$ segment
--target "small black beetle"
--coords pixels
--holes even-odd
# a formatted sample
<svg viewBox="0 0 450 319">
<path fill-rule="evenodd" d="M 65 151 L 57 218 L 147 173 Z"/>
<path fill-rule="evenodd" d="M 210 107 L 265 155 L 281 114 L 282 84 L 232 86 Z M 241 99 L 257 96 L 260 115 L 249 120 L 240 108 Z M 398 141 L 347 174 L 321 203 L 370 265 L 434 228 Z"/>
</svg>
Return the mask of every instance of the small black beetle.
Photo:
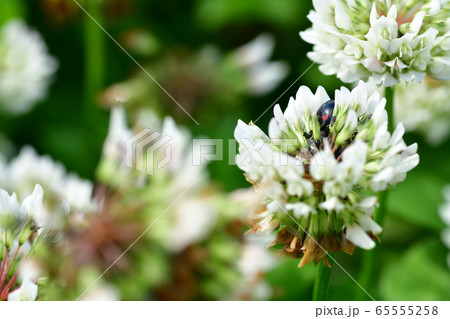
<svg viewBox="0 0 450 319">
<path fill-rule="evenodd" d="M 317 114 L 318 120 L 321 126 L 321 130 L 323 130 L 328 127 L 331 123 L 333 115 L 333 111 L 335 106 L 335 102 L 334 100 L 330 100 L 321 105 L 317 112 Z"/>
</svg>

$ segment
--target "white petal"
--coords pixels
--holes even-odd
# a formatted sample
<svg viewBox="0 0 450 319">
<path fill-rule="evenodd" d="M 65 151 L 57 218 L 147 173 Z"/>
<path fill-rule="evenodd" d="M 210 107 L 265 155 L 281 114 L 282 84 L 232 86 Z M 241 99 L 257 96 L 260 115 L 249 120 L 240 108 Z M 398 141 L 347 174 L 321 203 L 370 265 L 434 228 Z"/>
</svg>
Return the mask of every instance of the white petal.
<svg viewBox="0 0 450 319">
<path fill-rule="evenodd" d="M 372 249 L 375 247 L 375 243 L 373 241 L 359 226 L 355 225 L 351 227 L 347 227 L 346 232 L 346 238 L 352 242 L 352 243 L 361 248 L 366 249 Z"/>
<path fill-rule="evenodd" d="M 22 204 L 22 213 L 24 214 L 28 214 L 32 216 L 35 215 L 39 215 L 42 208 L 43 193 L 43 189 L 42 188 L 39 184 L 36 184 L 34 190 L 32 194 L 25 198 Z"/>
<path fill-rule="evenodd" d="M 346 29 L 350 28 L 352 24 L 351 21 L 351 20 L 342 7 L 340 3 L 341 2 L 336 2 L 335 7 L 335 14 L 336 24 L 339 28 Z"/>
<path fill-rule="evenodd" d="M 366 215 L 360 215 L 358 219 L 358 222 L 361 227 L 364 231 L 370 231 L 374 234 L 377 234 L 381 232 L 383 230 L 382 229 L 373 219 Z"/>
<path fill-rule="evenodd" d="M 261 34 L 251 41 L 243 46 L 237 49 L 235 54 L 237 58 L 238 63 L 242 66 L 247 66 L 256 64 L 268 60 L 272 52 L 275 45 L 274 39 L 271 35 L 267 34 Z"/>
<path fill-rule="evenodd" d="M 411 23 L 409 28 L 409 32 L 415 34 L 417 34 L 419 31 L 422 25 L 424 14 L 423 12 L 418 12 Z"/>
<path fill-rule="evenodd" d="M 8 301 L 32 301 L 36 300 L 38 291 L 38 286 L 30 280 L 29 279 L 25 279 L 22 283 L 22 284 L 19 288 L 8 295 Z"/>
<path fill-rule="evenodd" d="M 378 19 L 378 15 L 377 11 L 376 4 L 373 4 L 371 9 L 370 18 L 370 24 L 373 25 L 376 21 Z"/>
<path fill-rule="evenodd" d="M 396 19 L 397 17 L 397 8 L 395 4 L 393 5 L 392 5 L 388 12 L 388 13 L 387 17 L 389 18 Z"/>
<path fill-rule="evenodd" d="M 319 204 L 319 207 L 328 211 L 338 211 L 338 212 L 345 208 L 345 205 L 341 203 L 341 201 L 337 198 L 339 197 L 334 196 Z"/>
<path fill-rule="evenodd" d="M 307 216 L 310 213 L 314 211 L 312 207 L 307 204 L 299 202 L 300 203 L 289 203 L 285 205 L 285 208 L 288 210 L 293 210 L 293 213 L 296 218 L 299 218 L 303 216 Z"/>
</svg>

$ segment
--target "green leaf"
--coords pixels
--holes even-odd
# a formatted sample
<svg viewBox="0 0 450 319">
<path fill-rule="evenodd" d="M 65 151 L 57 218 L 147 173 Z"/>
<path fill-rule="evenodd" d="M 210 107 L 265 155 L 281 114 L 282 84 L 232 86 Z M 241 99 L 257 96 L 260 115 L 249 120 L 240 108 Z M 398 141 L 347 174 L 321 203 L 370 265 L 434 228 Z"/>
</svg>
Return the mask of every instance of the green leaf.
<svg viewBox="0 0 450 319">
<path fill-rule="evenodd" d="M 438 215 L 438 205 L 443 201 L 441 191 L 445 183 L 439 176 L 432 175 L 427 172 L 417 170 L 409 173 L 405 181 L 399 184 L 395 190 L 389 194 L 388 205 L 388 211 L 398 217 L 417 225 L 437 231 L 442 229 L 444 226 Z"/>
<path fill-rule="evenodd" d="M 299 269 L 298 266 L 300 259 L 287 258 L 282 256 L 281 261 L 278 266 L 266 274 L 266 280 L 274 289 L 274 300 L 311 300 L 313 284 L 316 270 L 313 263 L 311 263 Z"/>
<path fill-rule="evenodd" d="M 421 241 L 417 244 L 412 246 L 402 257 L 399 261 L 391 264 L 382 272 L 379 284 L 381 295 L 385 300 L 447 300 L 450 295 L 450 272 L 446 264 L 446 256 L 448 251 L 438 239 L 430 239 L 425 241 Z"/>
</svg>

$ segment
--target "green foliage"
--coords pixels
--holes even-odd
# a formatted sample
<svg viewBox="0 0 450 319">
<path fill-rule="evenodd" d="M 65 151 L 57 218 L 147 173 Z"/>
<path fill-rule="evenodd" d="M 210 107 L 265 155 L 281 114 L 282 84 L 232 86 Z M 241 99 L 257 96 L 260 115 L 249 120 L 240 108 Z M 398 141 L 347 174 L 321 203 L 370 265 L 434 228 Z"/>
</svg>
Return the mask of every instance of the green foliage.
<svg viewBox="0 0 450 319">
<path fill-rule="evenodd" d="M 395 262 L 390 263 L 382 273 L 379 283 L 379 287 L 383 300 L 448 300 L 450 293 L 450 275 L 445 260 L 447 249 L 443 244 L 436 239 L 422 239 L 413 245 L 401 256 L 397 257 Z"/>
<path fill-rule="evenodd" d="M 0 3 L 0 26 L 8 20 L 12 18 L 18 18 L 23 17 L 25 13 L 25 9 L 22 0 L 2 0 Z"/>
<path fill-rule="evenodd" d="M 200 0 L 195 11 L 197 21 L 201 24 L 210 29 L 217 29 L 233 23 L 241 23 L 256 22 L 269 23 L 279 27 L 289 27 L 295 24 L 298 19 L 298 13 L 302 11 L 304 5 L 304 1 L 288 0 L 280 0 L 276 1 L 266 0 L 250 0 L 246 1 L 234 0 L 218 0 L 214 1 L 204 0 Z"/>
<path fill-rule="evenodd" d="M 396 190 L 392 192 L 388 203 L 390 211 L 397 216 L 407 221 L 415 224 L 421 227 L 437 231 L 443 228 L 444 224 L 437 214 L 437 209 L 442 200 L 441 190 L 445 182 L 438 176 L 434 175 L 422 170 L 418 170 L 410 173 L 405 181 L 399 184 Z"/>
<path fill-rule="evenodd" d="M 276 268 L 267 273 L 266 277 L 268 282 L 274 287 L 275 291 L 273 300 L 285 300 L 292 301 L 311 300 L 311 295 L 313 287 L 314 277 L 316 269 L 312 263 L 305 266 L 300 270 L 298 267 L 299 260 L 287 258 L 280 258 L 280 263 Z"/>
</svg>

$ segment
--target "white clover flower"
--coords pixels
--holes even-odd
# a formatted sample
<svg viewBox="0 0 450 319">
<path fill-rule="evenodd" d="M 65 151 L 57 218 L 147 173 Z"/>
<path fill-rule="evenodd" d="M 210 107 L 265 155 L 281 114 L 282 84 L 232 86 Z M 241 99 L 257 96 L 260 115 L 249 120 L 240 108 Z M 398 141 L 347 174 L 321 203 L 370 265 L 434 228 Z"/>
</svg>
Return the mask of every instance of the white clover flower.
<svg viewBox="0 0 450 319">
<path fill-rule="evenodd" d="M 134 135 L 132 131 L 127 124 L 126 112 L 123 106 L 116 106 L 111 109 L 109 125 L 107 136 L 104 142 L 102 152 L 102 157 L 97 169 L 97 177 L 99 181 L 117 186 L 123 185 L 129 178 L 131 168 L 126 166 L 127 141 Z"/>
<path fill-rule="evenodd" d="M 269 62 L 270 57 L 274 49 L 275 43 L 274 38 L 268 34 L 261 34 L 251 41 L 237 49 L 232 53 L 232 57 L 240 67 L 244 70 L 247 75 L 248 86 L 249 92 L 255 95 L 263 95 L 273 90 L 288 74 L 288 67 L 286 63 L 278 61 L 273 62 Z"/>
<path fill-rule="evenodd" d="M 445 141 L 450 136 L 450 81 L 437 81 L 426 78 L 422 84 L 411 83 L 399 85 L 395 91 L 395 110 L 396 118 L 402 121 L 407 131 L 415 131 L 423 135 L 429 144 L 433 145 L 437 145 Z"/>
<path fill-rule="evenodd" d="M 166 117 L 158 130 L 161 136 L 159 141 L 165 141 L 153 153 L 152 163 L 156 168 L 153 178 L 153 187 L 158 188 L 153 194 L 159 193 L 163 198 L 163 203 L 169 198 L 174 198 L 189 188 L 189 193 L 173 206 L 171 216 L 165 219 L 167 228 L 160 226 L 160 230 L 155 231 L 154 235 L 160 239 L 168 250 L 173 253 L 181 252 L 187 247 L 193 244 L 202 242 L 211 232 L 217 224 L 219 218 L 220 210 L 218 206 L 220 202 L 215 192 L 206 190 L 208 177 L 206 169 L 207 161 L 196 162 L 194 157 L 202 153 L 201 145 L 193 144 L 192 136 L 186 128 L 178 126 L 171 117 Z M 159 163 L 165 164 L 158 168 Z M 149 143 L 148 147 L 153 146 Z"/>
<path fill-rule="evenodd" d="M 147 157 L 136 153 L 136 161 L 144 162 L 142 167 L 153 165 L 153 174 L 157 177 L 167 175 L 171 177 L 174 194 L 181 192 L 191 185 L 194 180 L 199 179 L 198 186 L 208 179 L 206 167 L 209 161 L 201 157 L 207 145 L 195 144 L 192 136 L 188 129 L 182 126 L 178 126 L 173 118 L 168 116 L 158 123 L 155 122 L 155 118 L 147 115 L 148 123 L 140 123 L 140 125 L 151 124 L 155 126 L 147 127 L 135 134 L 138 135 L 142 132 L 146 132 L 143 138 L 153 136 L 152 134 L 156 133 L 156 138 L 150 138 L 144 148 L 152 150 L 150 158 L 147 150 Z"/>
<path fill-rule="evenodd" d="M 352 82 L 373 77 L 377 84 L 381 83 L 385 86 L 391 86 L 396 84 L 401 80 L 408 82 L 413 81 L 421 82 L 426 75 L 439 79 L 450 79 L 450 5 L 447 0 L 427 0 L 423 1 L 415 0 L 353 0 L 349 1 L 337 0 L 313 0 L 314 10 L 309 13 L 308 18 L 312 23 L 312 28 L 300 33 L 301 37 L 307 42 L 313 44 L 313 51 L 307 54 L 310 59 L 320 64 L 319 69 L 326 75 L 334 74 L 344 82 Z"/>
<path fill-rule="evenodd" d="M 370 218 L 377 202 L 374 192 L 382 191 L 404 179 L 407 173 L 418 164 L 417 145 L 407 146 L 402 138 L 404 131 L 403 125 L 399 124 L 393 134 L 388 133 L 387 124 L 386 101 L 377 91 L 373 93 L 363 81 L 351 91 L 343 87 L 336 91 L 333 102 L 321 86 L 314 95 L 307 87 L 300 87 L 295 99 L 291 98 L 284 114 L 278 104 L 274 109 L 274 117 L 269 124 L 269 136 L 251 122 L 249 126 L 239 121 L 235 131 L 235 137 L 239 144 L 238 165 L 246 174 L 247 178 L 266 199 L 264 206 L 256 208 L 251 219 L 253 231 L 270 231 L 284 226 L 278 233 L 276 242 L 282 242 L 284 253 L 298 258 L 303 255 L 301 266 L 313 260 L 317 262 L 326 256 L 325 251 L 337 251 L 341 248 L 350 253 L 355 245 L 369 250 L 375 245 L 372 240 L 382 229 Z M 287 216 L 287 211 L 295 220 Z"/>
<path fill-rule="evenodd" d="M 446 246 L 450 249 L 450 185 L 448 185 L 444 187 L 443 191 L 444 203 L 440 205 L 439 209 L 439 213 L 442 219 L 447 226 L 447 228 L 443 230 L 441 235 L 442 239 L 442 240 Z M 447 256 L 447 261 L 449 269 L 450 267 L 450 251 Z"/>
<path fill-rule="evenodd" d="M 0 189 L 0 234 L 4 234 L 5 232 L 10 231 L 17 236 L 17 231 L 20 231 L 24 227 L 29 217 L 33 219 L 40 214 L 42 209 L 43 189 L 38 183 L 31 194 L 24 199 L 22 203 L 19 202 L 15 193 L 10 195 L 4 189 Z"/>
<path fill-rule="evenodd" d="M 37 297 L 38 291 L 38 287 L 35 283 L 28 279 L 25 279 L 22 283 L 20 287 L 12 292 L 8 295 L 8 301 L 35 301 Z"/>
<path fill-rule="evenodd" d="M 84 213 L 92 211 L 95 205 L 92 199 L 93 186 L 90 181 L 80 179 L 76 174 L 67 174 L 63 165 L 54 161 L 48 156 L 39 156 L 32 147 L 26 146 L 21 151 L 19 155 L 11 160 L 10 164 L 3 164 L 2 172 L 0 172 L 0 184 L 8 190 L 17 194 L 20 199 L 30 194 L 33 188 L 36 183 L 40 184 L 45 189 L 46 195 L 43 208 L 40 212 L 39 216 L 35 215 L 36 223 L 46 229 L 58 229 L 62 227 L 64 223 L 64 216 L 71 210 L 77 213 Z"/>
<path fill-rule="evenodd" d="M 43 193 L 43 189 L 38 183 L 34 188 L 33 192 L 20 203 L 17 198 L 16 194 L 9 195 L 5 190 L 0 189 L 0 249 L 3 253 L 3 264 L 10 268 L 0 268 L 0 274 L 2 278 L 2 284 L 0 296 L 0 300 L 16 301 L 23 300 L 35 300 L 37 296 L 38 288 L 36 284 L 32 281 L 38 274 L 32 268 L 30 263 L 26 264 L 28 256 L 32 246 L 37 242 L 37 237 L 32 235 L 36 230 L 36 216 L 39 216 L 42 209 Z M 19 287 L 12 291 L 12 287 L 18 287 Z M 8 284 L 2 285 L 7 282 Z"/>
<path fill-rule="evenodd" d="M 126 146 L 127 140 L 131 138 L 133 134 L 129 128 L 127 124 L 127 120 L 125 110 L 123 106 L 116 106 L 111 110 L 109 126 L 108 133 L 103 146 L 103 157 L 112 160 L 116 161 L 121 164 L 125 161 L 125 156 Z"/>
<path fill-rule="evenodd" d="M 217 200 L 212 196 L 198 196 L 194 197 L 188 197 L 180 202 L 180 203 L 174 206 L 171 218 L 172 225 L 164 237 L 164 244 L 169 251 L 178 253 L 184 250 L 185 248 L 194 243 L 198 243 L 205 239 L 211 232 L 218 221 L 219 216 L 218 215 L 219 211 L 217 205 Z"/>
<path fill-rule="evenodd" d="M 108 134 L 103 147 L 103 158 L 113 161 L 120 166 L 120 170 L 125 170 L 124 175 L 131 176 L 130 167 L 144 173 L 149 173 L 149 165 L 154 165 L 151 174 L 158 175 L 170 175 L 174 180 L 173 184 L 177 186 L 175 192 L 184 190 L 196 179 L 205 180 L 207 160 L 203 158 L 196 159 L 204 150 L 205 145 L 200 145 L 193 144 L 193 139 L 190 132 L 184 127 L 178 126 L 172 117 L 166 117 L 162 120 L 158 119 L 155 114 L 149 111 L 140 112 L 138 121 L 132 130 L 127 125 L 126 113 L 123 107 L 117 107 L 112 110 Z M 143 148 L 139 151 L 135 151 L 137 144 Z"/>
<path fill-rule="evenodd" d="M 203 161 L 197 165 L 193 162 L 194 153 L 200 154 L 200 144 L 196 149 L 192 144 L 192 136 L 185 128 L 177 126 L 174 120 L 170 117 L 166 117 L 162 122 L 156 119 L 153 113 L 145 112 L 141 113 L 135 135 L 128 126 L 124 107 L 117 107 L 112 110 L 111 114 L 109 131 L 103 147 L 103 156 L 100 169 L 100 174 L 102 181 L 123 188 L 149 185 L 154 188 L 152 194 L 155 204 L 164 203 L 170 198 L 174 198 L 191 186 L 195 180 L 205 181 L 207 179 L 205 170 L 207 162 Z M 201 191 L 201 183 L 197 182 L 191 196 L 186 195 L 172 207 L 170 216 L 160 223 L 159 231 L 152 232 L 152 236 L 159 239 L 170 253 L 179 253 L 191 244 L 201 242 L 213 229 L 217 222 L 219 211 L 217 198 L 211 193 Z M 129 141 L 139 135 L 137 142 L 144 141 L 142 153 L 126 154 L 131 151 Z M 155 170 L 151 179 L 147 180 L 145 174 L 146 165 L 154 165 Z M 126 159 L 128 155 L 134 155 L 133 162 L 133 168 L 125 165 Z M 146 149 L 152 150 L 151 158 L 149 158 Z M 112 161 L 114 165 L 106 167 L 107 163 Z M 140 166 L 144 171 L 135 170 Z M 156 143 L 157 147 L 153 147 Z"/>
<path fill-rule="evenodd" d="M 236 296 L 243 296 L 250 295 L 252 300 L 267 300 L 273 294 L 272 289 L 267 282 L 263 280 L 263 275 L 270 270 L 276 265 L 276 257 L 266 249 L 267 244 L 270 243 L 272 236 L 250 235 L 246 236 L 241 257 L 237 262 L 237 267 L 241 274 L 243 279 L 237 287 Z"/>
<path fill-rule="evenodd" d="M 57 69 L 57 62 L 53 57 L 49 56 L 47 48 L 40 34 L 35 31 L 29 29 L 23 21 L 17 20 L 13 20 L 0 29 L 0 110 L 8 113 L 15 114 L 25 113 L 30 110 L 35 103 L 45 97 L 52 77 Z"/>
</svg>

